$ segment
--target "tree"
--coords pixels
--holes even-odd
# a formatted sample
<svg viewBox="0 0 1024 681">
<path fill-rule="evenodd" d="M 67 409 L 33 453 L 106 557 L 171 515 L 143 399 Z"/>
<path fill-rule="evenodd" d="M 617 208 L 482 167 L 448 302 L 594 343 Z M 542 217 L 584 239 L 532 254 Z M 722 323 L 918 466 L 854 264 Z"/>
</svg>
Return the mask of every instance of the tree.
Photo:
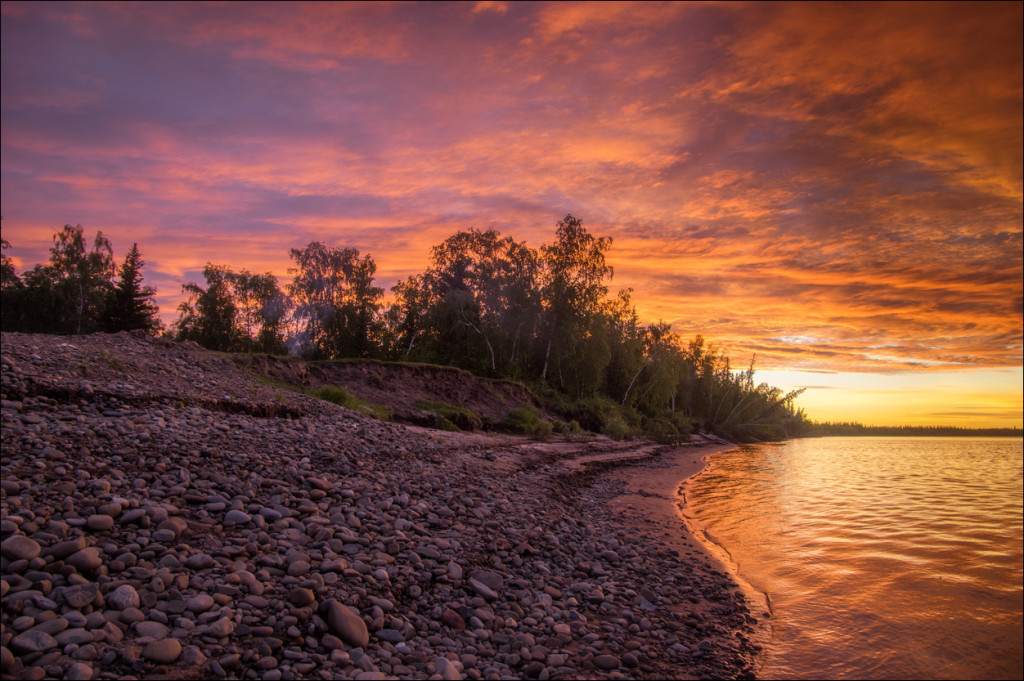
<svg viewBox="0 0 1024 681">
<path fill-rule="evenodd" d="M 11 259 L 8 255 L 4 254 L 0 250 L 0 289 L 16 288 L 22 284 L 17 275 Z M 4 239 L 0 238 L 0 249 L 6 250 L 12 245 Z"/>
<path fill-rule="evenodd" d="M 140 329 L 148 333 L 156 333 L 162 326 L 157 315 L 159 309 L 154 300 L 156 289 L 150 286 L 142 286 L 142 277 L 141 270 L 145 263 L 142 259 L 138 249 L 137 243 L 133 243 L 118 273 L 119 281 L 108 296 L 104 326 L 109 331 L 114 332 Z"/>
<path fill-rule="evenodd" d="M 101 232 L 97 232 L 91 252 L 86 250 L 86 242 L 81 225 L 65 225 L 61 232 L 54 236 L 54 245 L 50 250 L 51 256 L 50 271 L 56 282 L 56 286 L 66 303 L 66 310 L 69 321 L 67 329 L 77 335 L 96 330 L 102 318 L 104 305 L 112 285 L 111 281 L 114 273 L 114 263 L 111 245 Z"/>
<path fill-rule="evenodd" d="M 0 327 L 5 331 L 13 331 L 20 330 L 22 326 L 24 291 L 24 286 L 21 280 L 17 275 L 11 258 L 0 250 L 0 316 Z M 6 250 L 12 246 L 4 239 L 0 239 L 0 248 Z"/>
<path fill-rule="evenodd" d="M 23 274 L 21 287 L 5 290 L 4 311 L 4 329 L 30 333 L 67 333 L 66 301 L 50 266 L 38 264 Z"/>
<path fill-rule="evenodd" d="M 431 316 L 439 343 L 440 360 L 496 374 L 507 374 L 511 365 L 517 361 L 524 337 L 539 309 L 539 298 L 536 286 L 538 259 L 535 251 L 509 237 L 502 238 L 496 230 L 470 230 L 457 232 L 432 249 L 432 262 L 424 277 L 431 294 Z"/>
<path fill-rule="evenodd" d="M 299 337 L 301 351 L 311 357 L 327 359 L 356 356 L 367 357 L 375 354 L 377 340 L 383 328 L 380 318 L 380 308 L 383 289 L 372 284 L 377 266 L 370 255 L 360 257 L 359 251 L 353 248 L 331 248 L 320 242 L 312 242 L 304 249 L 291 249 L 290 254 L 297 266 L 288 270 L 295 277 L 289 287 L 289 292 L 295 305 L 294 317 L 301 326 Z"/>
<path fill-rule="evenodd" d="M 578 341 L 589 337 L 594 316 L 598 313 L 600 304 L 607 292 L 605 279 L 611 279 L 614 270 L 605 263 L 605 253 L 612 245 L 609 237 L 595 237 L 586 230 L 579 219 L 569 214 L 557 224 L 555 244 L 541 246 L 544 285 L 542 291 L 546 324 L 546 346 L 540 380 L 547 381 L 550 364 L 553 358 L 558 366 L 560 381 L 564 386 L 564 370 L 571 367 L 578 346 Z M 592 359 L 600 362 L 605 353 L 597 353 Z"/>
<path fill-rule="evenodd" d="M 281 353 L 285 352 L 284 335 L 285 320 L 291 307 L 290 301 L 279 288 L 277 278 L 272 273 L 256 274 L 244 269 L 236 274 L 227 272 L 227 278 L 233 289 L 234 300 L 236 304 L 240 335 L 245 345 L 245 349 L 250 352 L 254 350 L 269 353 Z"/>
<path fill-rule="evenodd" d="M 209 349 L 220 351 L 235 351 L 239 349 L 242 342 L 236 323 L 237 310 L 230 284 L 231 270 L 225 266 L 207 264 L 202 272 L 207 285 L 205 289 L 191 281 L 182 285 L 182 291 L 188 294 L 188 299 L 179 305 L 180 317 L 175 323 L 178 340 L 192 340 Z"/>
<path fill-rule="evenodd" d="M 409 359 L 422 333 L 426 332 L 426 319 L 431 303 L 430 287 L 424 282 L 424 275 L 411 275 L 404 281 L 397 282 L 392 288 L 394 299 L 385 316 L 385 322 L 388 333 L 389 347 L 385 348 L 386 355 L 396 359 Z"/>
</svg>

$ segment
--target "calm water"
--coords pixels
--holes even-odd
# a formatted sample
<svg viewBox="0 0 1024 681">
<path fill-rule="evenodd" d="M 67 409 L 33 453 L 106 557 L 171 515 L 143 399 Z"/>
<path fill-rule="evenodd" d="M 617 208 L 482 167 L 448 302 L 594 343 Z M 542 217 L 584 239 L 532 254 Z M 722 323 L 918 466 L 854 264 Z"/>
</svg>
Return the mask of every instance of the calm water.
<svg viewBox="0 0 1024 681">
<path fill-rule="evenodd" d="M 1022 440 L 989 438 L 820 438 L 744 447 L 713 456 L 709 468 L 686 486 L 687 514 L 729 553 L 740 575 L 771 599 L 773 635 L 760 676 L 770 678 L 1022 678 L 1022 581 Z"/>
</svg>

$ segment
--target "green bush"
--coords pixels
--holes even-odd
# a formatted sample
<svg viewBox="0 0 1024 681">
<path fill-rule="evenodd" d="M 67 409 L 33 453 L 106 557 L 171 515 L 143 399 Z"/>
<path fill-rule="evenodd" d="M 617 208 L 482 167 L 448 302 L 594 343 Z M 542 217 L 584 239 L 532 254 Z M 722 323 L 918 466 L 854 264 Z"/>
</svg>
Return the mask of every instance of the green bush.
<svg viewBox="0 0 1024 681">
<path fill-rule="evenodd" d="M 678 428 L 669 420 L 665 418 L 649 418 L 644 423 L 643 430 L 645 436 L 658 442 L 664 444 L 675 444 L 684 440 Z"/>
<path fill-rule="evenodd" d="M 547 440 L 553 432 L 553 425 L 550 421 L 544 420 L 539 420 L 530 430 L 529 435 L 535 439 L 540 440 Z"/>
<path fill-rule="evenodd" d="M 602 433 L 613 439 L 620 440 L 624 440 L 631 434 L 631 430 L 620 413 L 614 412 L 608 414 L 601 429 Z"/>
<path fill-rule="evenodd" d="M 544 420 L 536 410 L 528 406 L 523 406 L 512 411 L 503 419 L 500 425 L 505 430 L 520 434 L 528 435 L 539 440 L 546 440 L 554 430 L 554 426 L 550 421 Z"/>
<path fill-rule="evenodd" d="M 450 420 L 447 418 L 438 414 L 434 414 L 433 427 L 440 430 L 456 432 L 463 430 Z"/>
</svg>

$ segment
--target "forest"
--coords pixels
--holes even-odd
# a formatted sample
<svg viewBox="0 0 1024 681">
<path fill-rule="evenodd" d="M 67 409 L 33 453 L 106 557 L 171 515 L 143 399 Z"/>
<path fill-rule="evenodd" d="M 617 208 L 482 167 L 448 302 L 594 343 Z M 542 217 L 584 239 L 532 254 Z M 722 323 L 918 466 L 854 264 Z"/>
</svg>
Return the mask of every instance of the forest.
<svg viewBox="0 0 1024 681">
<path fill-rule="evenodd" d="M 805 435 L 814 437 L 835 436 L 894 437 L 1013 437 L 1018 438 L 1022 437 L 1022 429 L 1017 427 L 1003 428 L 971 428 L 952 426 L 869 426 L 856 422 L 812 422 L 805 430 Z"/>
<path fill-rule="evenodd" d="M 375 283 L 376 261 L 355 249 L 316 242 L 289 251 L 291 281 L 283 286 L 276 276 L 207 262 L 201 282 L 183 282 L 184 299 L 170 328 L 161 327 L 152 288 L 143 285 L 141 252 L 134 243 L 120 267 L 114 262 L 111 245 L 100 231 L 89 244 L 82 227 L 67 225 L 54 237 L 49 263 L 37 265 L 19 276 L 6 254 L 2 263 L 2 330 L 71 335 L 139 329 L 197 343 L 216 352 L 297 354 L 314 361 L 369 359 L 455 366 L 479 375 L 522 382 L 575 427 L 618 438 L 646 437 L 665 442 L 685 441 L 693 430 L 701 430 L 734 441 L 779 440 L 804 434 L 810 425 L 793 401 L 802 391 L 788 392 L 754 380 L 754 365 L 735 371 L 725 353 L 699 336 L 685 341 L 664 322 L 644 323 L 639 318 L 629 289 L 610 294 L 613 271 L 606 258 L 613 240 L 591 234 L 577 217 L 568 215 L 557 223 L 554 241 L 536 249 L 494 230 L 459 230 L 431 249 L 427 269 L 393 285 L 390 297 Z"/>
</svg>

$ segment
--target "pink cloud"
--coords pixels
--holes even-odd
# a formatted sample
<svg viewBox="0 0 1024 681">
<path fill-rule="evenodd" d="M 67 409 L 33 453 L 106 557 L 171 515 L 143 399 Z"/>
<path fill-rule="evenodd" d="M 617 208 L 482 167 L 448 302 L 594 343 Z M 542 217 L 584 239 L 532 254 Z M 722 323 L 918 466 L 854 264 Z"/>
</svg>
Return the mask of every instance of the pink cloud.
<svg viewBox="0 0 1024 681">
<path fill-rule="evenodd" d="M 613 236 L 614 287 L 630 286 L 643 318 L 671 320 L 679 330 L 721 340 L 741 355 L 758 352 L 763 367 L 876 370 L 1020 365 L 1022 245 L 1020 5 L 917 5 L 521 3 L 432 4 L 170 5 L 43 5 L 4 3 L 3 232 L 21 266 L 45 260 L 50 235 L 67 221 L 107 232 L 121 250 L 138 240 L 169 315 L 182 282 L 209 261 L 287 276 L 288 250 L 316 239 L 373 253 L 385 285 L 423 268 L 431 246 L 459 228 L 493 226 L 536 247 L 552 238 L 555 221 L 572 211 L 593 231 Z"/>
</svg>

